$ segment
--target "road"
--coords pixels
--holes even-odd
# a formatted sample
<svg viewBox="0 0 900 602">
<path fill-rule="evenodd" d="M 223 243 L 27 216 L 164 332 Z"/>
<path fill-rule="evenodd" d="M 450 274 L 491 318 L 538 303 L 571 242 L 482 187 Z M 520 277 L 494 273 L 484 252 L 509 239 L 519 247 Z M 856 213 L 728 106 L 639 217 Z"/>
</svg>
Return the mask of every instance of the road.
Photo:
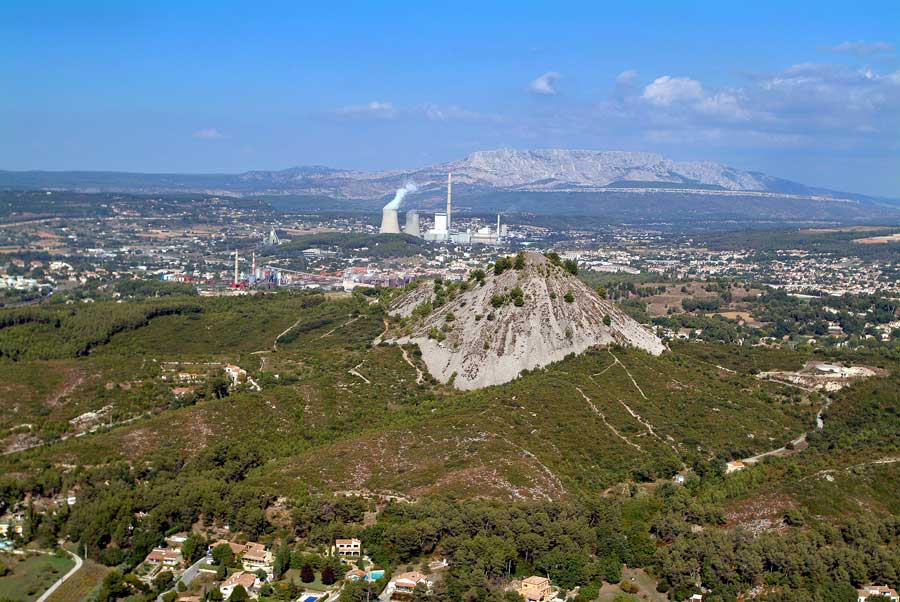
<svg viewBox="0 0 900 602">
<path fill-rule="evenodd" d="M 799 437 L 791 441 L 789 445 L 739 460 L 747 465 L 754 464 L 766 458 L 774 456 L 784 456 L 792 454 L 802 450 L 807 442 L 810 433 L 806 432 Z M 824 430 L 824 415 L 831 403 L 831 399 L 827 399 L 816 415 L 816 431 L 820 431 Z M 781 383 L 781 381 L 775 381 Z"/>
<path fill-rule="evenodd" d="M 176 587 L 179 581 L 184 582 L 185 586 L 189 586 L 199 573 L 200 567 L 210 559 L 205 556 L 187 568 L 181 576 L 175 583 Z M 157 598 L 157 602 L 161 602 L 164 595 L 170 591 L 172 591 L 176 588 L 173 586 L 173 588 L 161 593 Z"/>
<path fill-rule="evenodd" d="M 75 566 L 67 573 L 59 579 L 44 592 L 35 602 L 44 602 L 68 579 L 82 567 L 83 561 L 79 556 L 70 551 L 66 550 L 69 555 L 75 560 Z"/>
</svg>

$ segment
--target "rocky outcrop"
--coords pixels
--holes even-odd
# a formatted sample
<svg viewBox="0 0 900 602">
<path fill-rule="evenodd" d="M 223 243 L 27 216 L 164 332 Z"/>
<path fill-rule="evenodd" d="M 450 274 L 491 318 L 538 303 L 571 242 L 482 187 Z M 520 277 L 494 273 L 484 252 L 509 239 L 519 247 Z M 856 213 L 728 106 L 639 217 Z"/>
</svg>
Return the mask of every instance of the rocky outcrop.
<svg viewBox="0 0 900 602">
<path fill-rule="evenodd" d="M 526 253 L 521 269 L 510 268 L 497 275 L 489 273 L 481 283 L 470 279 L 468 290 L 461 291 L 441 306 L 422 315 L 435 298 L 435 287 L 424 283 L 397 299 L 390 308 L 391 314 L 406 318 L 402 324 L 384 337 L 386 341 L 401 344 L 414 343 L 420 347 L 423 359 L 430 373 L 438 380 L 464 390 L 480 388 L 513 380 L 525 370 L 541 367 L 597 345 L 621 344 L 636 347 L 656 355 L 666 349 L 658 337 L 574 276 L 539 253 Z"/>
</svg>

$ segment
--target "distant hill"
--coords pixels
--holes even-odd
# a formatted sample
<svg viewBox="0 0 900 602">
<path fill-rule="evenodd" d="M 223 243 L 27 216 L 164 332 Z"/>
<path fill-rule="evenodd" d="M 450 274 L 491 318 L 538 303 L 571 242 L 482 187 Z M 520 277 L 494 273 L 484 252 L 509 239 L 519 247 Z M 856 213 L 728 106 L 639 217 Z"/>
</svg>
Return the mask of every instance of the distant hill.
<svg viewBox="0 0 900 602">
<path fill-rule="evenodd" d="M 527 151 L 504 149 L 476 152 L 460 160 L 416 169 L 374 172 L 343 170 L 320 166 L 297 167 L 273 171 L 260 170 L 236 174 L 151 174 L 108 172 L 22 172 L 0 171 L 0 188 L 157 193 L 186 192 L 223 195 L 266 195 L 275 198 L 283 209 L 331 207 L 352 201 L 354 209 L 377 209 L 395 190 L 411 180 L 417 184 L 420 191 L 407 202 L 424 208 L 440 204 L 446 185 L 447 173 L 454 173 L 454 194 L 460 209 L 473 212 L 515 210 L 542 213 L 606 214 L 609 203 L 625 198 L 626 209 L 649 213 L 661 221 L 680 217 L 684 212 L 667 209 L 673 199 L 686 199 L 698 207 L 709 203 L 719 219 L 754 219 L 774 221 L 810 220 L 845 221 L 881 219 L 900 220 L 900 201 L 828 190 L 712 162 L 676 162 L 654 153 L 638 152 L 551 149 Z M 560 195 L 551 197 L 533 196 L 538 193 Z M 730 206 L 735 208 L 734 215 L 728 215 Z"/>
</svg>

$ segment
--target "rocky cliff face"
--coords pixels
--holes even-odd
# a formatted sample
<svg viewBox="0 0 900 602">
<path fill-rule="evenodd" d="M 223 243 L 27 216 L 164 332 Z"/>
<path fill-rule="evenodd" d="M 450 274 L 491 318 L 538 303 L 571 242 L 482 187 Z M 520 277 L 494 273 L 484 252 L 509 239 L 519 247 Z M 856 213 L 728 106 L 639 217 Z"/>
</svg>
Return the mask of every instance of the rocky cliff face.
<svg viewBox="0 0 900 602">
<path fill-rule="evenodd" d="M 463 159 L 416 170 L 385 172 L 365 172 L 334 170 L 323 168 L 294 168 L 277 172 L 248 172 L 238 177 L 244 182 L 272 188 L 293 189 L 349 197 L 372 197 L 389 194 L 408 180 L 415 181 L 423 191 L 445 187 L 447 173 L 452 172 L 458 184 L 486 190 L 518 190 L 539 191 L 562 190 L 595 190 L 619 183 L 635 182 L 720 188 L 725 190 L 766 191 L 773 189 L 775 180 L 710 162 L 674 162 L 654 153 L 636 152 L 551 149 L 527 151 L 501 149 L 476 152 Z"/>
<path fill-rule="evenodd" d="M 441 306 L 423 315 L 421 308 L 435 299 L 435 288 L 430 284 L 424 284 L 397 299 L 390 309 L 391 314 L 408 318 L 408 322 L 385 336 L 387 341 L 401 344 L 414 343 L 418 345 L 430 373 L 438 380 L 464 390 L 480 388 L 513 380 L 524 370 L 537 368 L 562 359 L 570 353 L 580 353 L 593 346 L 619 344 L 637 347 L 657 356 L 666 349 L 659 338 L 579 280 L 538 253 L 526 253 L 524 268 L 511 268 L 498 275 L 489 273 L 481 284 L 472 279 L 469 289 L 461 292 Z"/>
<path fill-rule="evenodd" d="M 512 188 L 536 190 L 556 189 L 562 187 L 599 188 L 620 182 L 651 182 L 719 187 L 728 190 L 767 190 L 766 182 L 755 175 L 710 162 L 674 162 L 654 153 L 638 152 L 549 149 L 529 151 L 503 149 L 473 153 L 465 159 L 437 167 L 439 171 L 451 171 L 473 184 L 481 184 L 496 188 Z"/>
</svg>

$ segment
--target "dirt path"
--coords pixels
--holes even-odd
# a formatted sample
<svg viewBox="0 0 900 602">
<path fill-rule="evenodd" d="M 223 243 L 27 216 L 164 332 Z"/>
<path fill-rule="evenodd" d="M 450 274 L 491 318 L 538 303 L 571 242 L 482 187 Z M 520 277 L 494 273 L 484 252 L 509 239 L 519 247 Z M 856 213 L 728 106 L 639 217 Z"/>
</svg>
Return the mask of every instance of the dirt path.
<svg viewBox="0 0 900 602">
<path fill-rule="evenodd" d="M 612 356 L 617 364 L 621 366 L 628 376 L 640 394 L 646 401 L 647 397 L 627 368 L 609 349 L 607 349 L 608 353 Z"/>
<path fill-rule="evenodd" d="M 348 371 L 351 375 L 356 376 L 364 381 L 368 384 L 372 384 L 368 379 L 358 372 L 358 369 L 365 363 L 365 359 L 364 361 Z"/>
<path fill-rule="evenodd" d="M 805 432 L 785 446 L 765 452 L 740 460 L 745 464 L 754 464 L 768 457 L 792 455 L 805 449 L 810 432 Z M 826 400 L 816 415 L 816 431 L 820 431 L 824 430 L 824 421 L 823 414 L 827 410 L 831 403 L 831 399 L 826 398 Z"/>
<path fill-rule="evenodd" d="M 61 399 L 71 394 L 84 380 L 84 376 L 77 369 L 73 368 L 67 371 L 65 380 L 60 388 L 44 400 L 44 404 L 50 407 L 54 407 L 58 405 Z"/>
<path fill-rule="evenodd" d="M 597 373 L 590 375 L 591 380 L 593 381 L 595 376 L 596 377 L 600 376 L 602 375 L 608 371 L 608 370 L 617 365 L 618 361 L 614 361 L 609 365 L 604 368 L 604 369 Z M 595 380 L 595 384 L 597 384 Z"/>
<path fill-rule="evenodd" d="M 273 342 L 272 351 L 277 351 L 277 345 L 279 340 L 297 326 L 298 326 L 303 319 L 301 316 L 300 318 L 279 334 L 276 337 Z M 256 353 L 265 353 L 261 351 Z"/>
<path fill-rule="evenodd" d="M 644 426 L 647 430 L 649 434 L 664 444 L 669 446 L 678 457 L 681 458 L 681 454 L 675 445 L 670 441 L 668 441 L 659 436 L 652 424 L 635 411 L 626 403 L 622 399 L 617 399 L 620 403 L 632 417 Z M 682 461 L 682 466 L 685 470 L 689 467 Z"/>
<path fill-rule="evenodd" d="M 96 424 L 86 430 L 72 433 L 65 434 L 56 439 L 45 441 L 41 441 L 14 449 L 3 451 L 0 456 L 10 455 L 43 446 L 50 445 L 75 438 L 80 438 L 98 431 L 105 428 L 111 430 L 118 427 L 130 424 L 148 415 L 147 411 L 140 414 L 117 422 Z"/>
<path fill-rule="evenodd" d="M 402 346 L 400 346 L 403 358 L 416 372 L 417 374 L 416 384 L 420 384 L 424 383 L 424 375 L 421 369 L 417 365 L 413 363 L 406 349 Z"/>
<path fill-rule="evenodd" d="M 353 318 L 320 336 L 320 339 L 324 339 L 325 337 L 329 336 L 341 328 L 345 327 L 351 324 L 360 319 L 363 316 L 361 315 Z"/>
<path fill-rule="evenodd" d="M 595 414 L 600 417 L 606 426 L 619 438 L 626 443 L 642 452 L 644 451 L 639 445 L 631 441 L 623 435 L 607 420 L 605 416 L 596 406 L 589 397 L 585 394 L 581 388 L 576 386 L 575 387 Z"/>
<path fill-rule="evenodd" d="M 848 473 L 857 469 L 872 466 L 891 464 L 900 462 L 900 457 L 886 457 L 880 459 L 861 463 L 840 469 L 827 469 L 819 471 L 812 475 L 806 477 L 800 480 L 805 480 L 811 477 L 819 477 L 831 474 L 835 474 L 841 472 Z"/>
<path fill-rule="evenodd" d="M 566 490 L 558 476 L 554 473 L 530 451 L 514 443 L 504 436 L 500 435 L 495 435 L 514 448 L 517 449 L 527 457 L 535 462 L 547 475 L 550 480 L 558 489 L 561 494 L 565 494 Z M 544 492 L 544 497 L 548 500 L 553 499 Z"/>
</svg>

